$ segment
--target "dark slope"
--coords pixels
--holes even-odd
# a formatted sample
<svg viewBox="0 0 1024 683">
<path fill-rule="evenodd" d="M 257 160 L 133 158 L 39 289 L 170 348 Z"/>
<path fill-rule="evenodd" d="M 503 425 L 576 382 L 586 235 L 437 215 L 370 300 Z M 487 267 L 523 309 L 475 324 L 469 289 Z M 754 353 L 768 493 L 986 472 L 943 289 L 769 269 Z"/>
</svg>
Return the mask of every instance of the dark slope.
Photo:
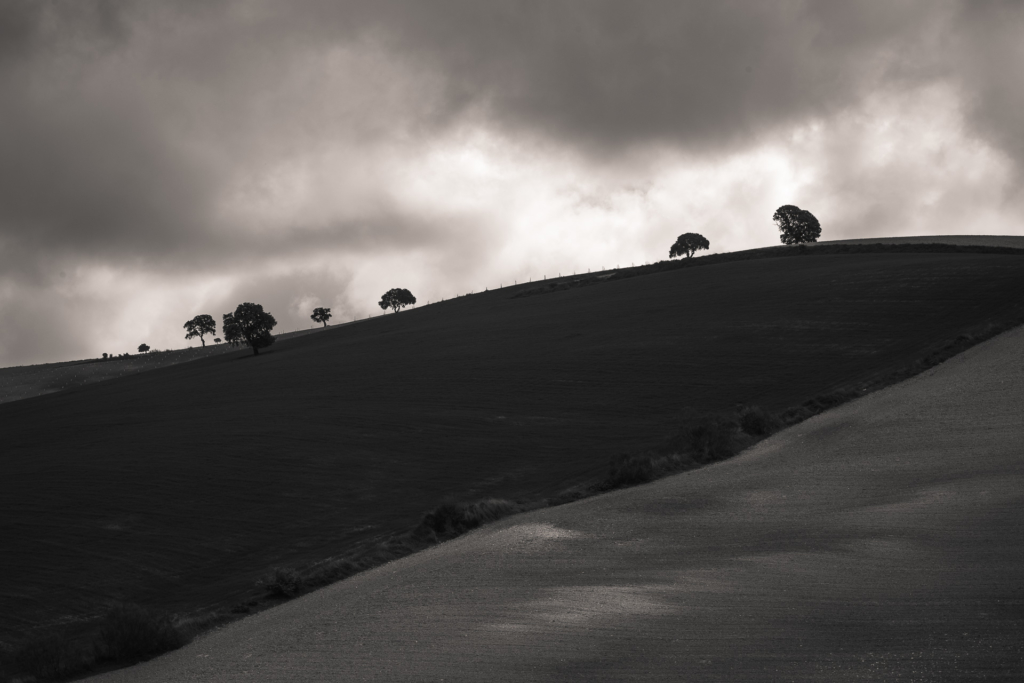
<svg viewBox="0 0 1024 683">
<path fill-rule="evenodd" d="M 229 345 L 212 343 L 207 346 L 199 346 L 145 353 L 135 353 L 128 356 L 115 356 L 109 359 L 97 358 L 46 364 L 0 368 L 0 404 L 83 386 L 97 382 L 134 374 L 224 353 L 231 353 L 237 350 Z M 286 339 L 319 332 L 320 328 L 281 333 L 278 339 Z"/>
<path fill-rule="evenodd" d="M 896 369 L 964 331 L 1024 313 L 1024 260 L 1008 255 L 907 253 L 779 258 L 678 270 L 528 298 L 512 298 L 512 289 L 471 296 L 280 343 L 258 357 L 239 352 L 1 406 L 0 513 L 5 552 L 0 553 L 0 638 L 64 614 L 87 614 L 114 597 L 174 609 L 185 609 L 239 596 L 273 564 L 290 564 L 334 554 L 353 542 L 410 525 L 445 496 L 518 495 L 552 490 L 604 468 L 610 455 L 659 442 L 674 430 L 687 409 L 705 413 L 748 401 L 774 409 Z"/>
<path fill-rule="evenodd" d="M 801 683 L 1023 681 L 1024 671 L 1024 453 L 1024 426 L 1019 409 L 1024 403 L 1024 329 L 1018 328 L 967 351 L 938 368 L 787 429 L 732 459 L 648 485 L 513 517 L 231 625 L 163 658 L 94 679 L 89 683 L 265 683 L 285 681 L 585 683 L 633 681 Z"/>
</svg>

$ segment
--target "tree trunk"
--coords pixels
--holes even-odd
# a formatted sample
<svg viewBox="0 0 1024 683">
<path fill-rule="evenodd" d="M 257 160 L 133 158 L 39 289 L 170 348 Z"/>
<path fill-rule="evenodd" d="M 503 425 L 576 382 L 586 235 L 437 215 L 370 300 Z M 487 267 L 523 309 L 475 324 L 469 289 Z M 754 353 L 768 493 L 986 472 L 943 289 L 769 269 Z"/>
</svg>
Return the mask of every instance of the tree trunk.
<svg viewBox="0 0 1024 683">
<path fill-rule="evenodd" d="M 201 338 L 202 346 L 205 347 L 205 341 L 203 337 L 201 335 Z"/>
<path fill-rule="evenodd" d="M 326 328 L 326 321 L 323 322 L 323 327 Z"/>
<path fill-rule="evenodd" d="M 258 349 L 256 346 L 252 346 L 253 352 L 254 350 L 254 355 L 258 355 L 259 353 Z"/>
</svg>

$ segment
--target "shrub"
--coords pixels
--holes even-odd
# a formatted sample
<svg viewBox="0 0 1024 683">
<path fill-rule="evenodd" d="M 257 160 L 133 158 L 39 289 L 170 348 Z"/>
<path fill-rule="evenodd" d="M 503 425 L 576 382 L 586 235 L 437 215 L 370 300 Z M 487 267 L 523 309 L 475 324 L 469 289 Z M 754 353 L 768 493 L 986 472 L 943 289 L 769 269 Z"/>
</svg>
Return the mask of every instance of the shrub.
<svg viewBox="0 0 1024 683">
<path fill-rule="evenodd" d="M 736 422 L 717 416 L 710 416 L 702 419 L 690 432 L 690 449 L 696 462 L 700 464 L 704 464 L 728 458 L 736 453 L 737 427 Z"/>
<path fill-rule="evenodd" d="M 659 454 L 653 451 L 648 451 L 643 453 L 631 454 L 623 454 L 613 457 L 610 462 L 608 474 L 596 487 L 596 491 L 605 491 L 637 485 L 649 482 L 669 474 L 693 466 L 693 460 L 675 453 L 669 454 Z"/>
<path fill-rule="evenodd" d="M 772 434 L 780 428 L 781 424 L 779 420 L 775 416 L 758 406 L 744 406 L 739 411 L 737 417 L 740 429 L 747 434 L 754 436 L 766 436 Z"/>
<path fill-rule="evenodd" d="M 19 676 L 15 680 L 47 680 L 68 678 L 85 672 L 92 664 L 92 659 L 86 656 L 81 647 L 76 645 L 65 632 L 54 632 L 38 638 L 21 646 L 4 658 L 2 669 L 5 674 Z"/>
<path fill-rule="evenodd" d="M 519 512 L 520 508 L 516 504 L 504 499 L 488 499 L 470 503 L 462 503 L 446 502 L 425 515 L 416 531 L 417 535 L 432 534 L 443 538 L 456 536 L 485 524 Z"/>
<path fill-rule="evenodd" d="M 168 615 L 156 615 L 136 605 L 131 604 L 114 607 L 100 623 L 95 647 L 97 661 L 112 661 L 124 664 L 133 664 L 150 659 L 158 655 L 182 647 L 188 641 L 178 630 Z"/>
<path fill-rule="evenodd" d="M 600 487 L 605 490 L 636 485 L 651 481 L 656 478 L 657 474 L 653 457 L 649 454 L 620 454 L 611 458 L 608 474 Z"/>
<path fill-rule="evenodd" d="M 787 425 L 793 425 L 855 398 L 860 394 L 856 391 L 837 391 L 816 396 L 806 401 L 799 406 L 789 408 L 782 413 L 782 422 Z"/>
<path fill-rule="evenodd" d="M 293 597 L 301 591 L 304 583 L 301 577 L 297 571 L 293 569 L 277 567 L 273 569 L 268 578 L 263 583 L 266 591 L 271 597 L 288 598 Z"/>
</svg>

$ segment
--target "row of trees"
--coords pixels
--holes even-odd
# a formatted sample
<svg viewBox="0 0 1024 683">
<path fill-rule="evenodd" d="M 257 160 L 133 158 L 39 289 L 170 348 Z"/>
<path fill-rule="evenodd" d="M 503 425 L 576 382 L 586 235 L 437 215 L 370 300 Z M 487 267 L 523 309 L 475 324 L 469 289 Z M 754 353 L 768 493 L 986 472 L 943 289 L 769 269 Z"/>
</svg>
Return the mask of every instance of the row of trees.
<svg viewBox="0 0 1024 683">
<path fill-rule="evenodd" d="M 225 342 L 235 346 L 245 345 L 253 349 L 254 355 L 258 355 L 260 348 L 265 348 L 274 343 L 275 338 L 270 332 L 278 324 L 273 315 L 265 311 L 260 304 L 246 302 L 237 306 L 234 312 L 223 314 L 222 328 Z M 216 334 L 216 322 L 210 314 L 201 314 L 184 323 L 185 339 L 200 338 L 202 344 L 205 348 L 205 336 Z M 330 309 L 317 309 L 321 316 L 326 312 L 325 320 L 330 318 Z M 148 351 L 149 347 L 144 344 L 139 347 L 140 352 Z M 221 338 L 214 338 L 214 342 L 221 343 Z"/>
<path fill-rule="evenodd" d="M 263 310 L 262 305 L 246 302 L 236 307 L 235 312 L 223 314 L 224 341 L 235 346 L 246 345 L 253 349 L 254 355 L 258 355 L 260 348 L 265 348 L 274 343 L 275 339 L 271 332 L 277 323 L 273 315 Z M 794 205 L 785 205 L 778 208 L 772 218 L 778 227 L 782 243 L 789 245 L 816 241 L 821 233 L 820 224 L 813 214 Z M 680 256 L 691 258 L 697 251 L 710 249 L 709 240 L 697 233 L 683 233 L 670 248 L 669 258 Z M 199 338 L 205 348 L 205 336 L 216 334 L 216 323 L 210 314 L 200 314 L 185 323 L 186 339 Z M 385 292 L 378 304 L 385 311 L 390 308 L 396 313 L 405 307 L 416 303 L 416 298 L 408 289 L 394 288 Z M 326 326 L 332 316 L 330 308 L 318 307 L 313 310 L 311 319 Z M 138 348 L 139 352 L 148 352 L 149 346 L 142 343 Z"/>
<path fill-rule="evenodd" d="M 813 214 L 794 205 L 785 205 L 778 208 L 773 215 L 773 220 L 779 229 L 781 242 L 787 245 L 816 242 L 821 233 L 820 223 Z M 686 233 L 679 236 L 676 241 L 670 248 L 670 259 L 679 256 L 691 257 L 699 250 L 707 250 L 710 246 L 709 241 L 698 233 Z"/>
<path fill-rule="evenodd" d="M 270 332 L 278 324 L 273 315 L 263 309 L 263 305 L 247 302 L 239 305 L 233 313 L 224 313 L 222 328 L 225 342 L 237 346 L 243 345 L 252 348 L 254 355 L 258 355 L 260 348 L 265 348 L 274 343 L 275 338 Z M 205 336 L 212 336 L 216 334 L 216 322 L 210 314 L 200 314 L 184 323 L 185 337 L 188 340 L 198 337 L 205 348 Z M 396 312 L 409 305 L 416 304 L 416 299 L 408 289 L 391 289 L 383 295 L 379 304 L 383 310 L 390 308 Z M 326 307 L 316 307 L 310 318 L 325 327 L 332 316 L 331 309 Z M 142 354 L 150 350 L 148 344 L 141 344 L 138 349 Z M 221 342 L 221 338 L 213 338 L 215 343 Z"/>
</svg>

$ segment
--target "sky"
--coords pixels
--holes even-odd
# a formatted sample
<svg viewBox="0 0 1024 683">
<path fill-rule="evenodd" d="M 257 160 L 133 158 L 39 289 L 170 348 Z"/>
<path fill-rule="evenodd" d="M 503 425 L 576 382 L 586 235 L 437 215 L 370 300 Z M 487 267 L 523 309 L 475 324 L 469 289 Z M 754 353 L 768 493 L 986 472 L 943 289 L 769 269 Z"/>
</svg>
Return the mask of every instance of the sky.
<svg viewBox="0 0 1024 683">
<path fill-rule="evenodd" d="M 780 243 L 771 215 L 782 204 L 797 204 L 820 219 L 823 239 L 932 234 L 1024 234 L 1024 2 L 916 0 L 865 2 L 546 0 L 295 0 L 95 1 L 4 0 L 0 5 L 0 367 L 132 352 L 143 342 L 157 349 L 185 347 L 183 323 L 199 313 L 220 317 L 244 301 L 260 303 L 278 319 L 277 332 L 308 328 L 313 307 L 331 307 L 335 323 L 382 313 L 377 303 L 387 288 L 406 287 L 423 303 L 526 279 L 665 259 L 677 235 L 698 231 L 718 253 Z"/>
</svg>

